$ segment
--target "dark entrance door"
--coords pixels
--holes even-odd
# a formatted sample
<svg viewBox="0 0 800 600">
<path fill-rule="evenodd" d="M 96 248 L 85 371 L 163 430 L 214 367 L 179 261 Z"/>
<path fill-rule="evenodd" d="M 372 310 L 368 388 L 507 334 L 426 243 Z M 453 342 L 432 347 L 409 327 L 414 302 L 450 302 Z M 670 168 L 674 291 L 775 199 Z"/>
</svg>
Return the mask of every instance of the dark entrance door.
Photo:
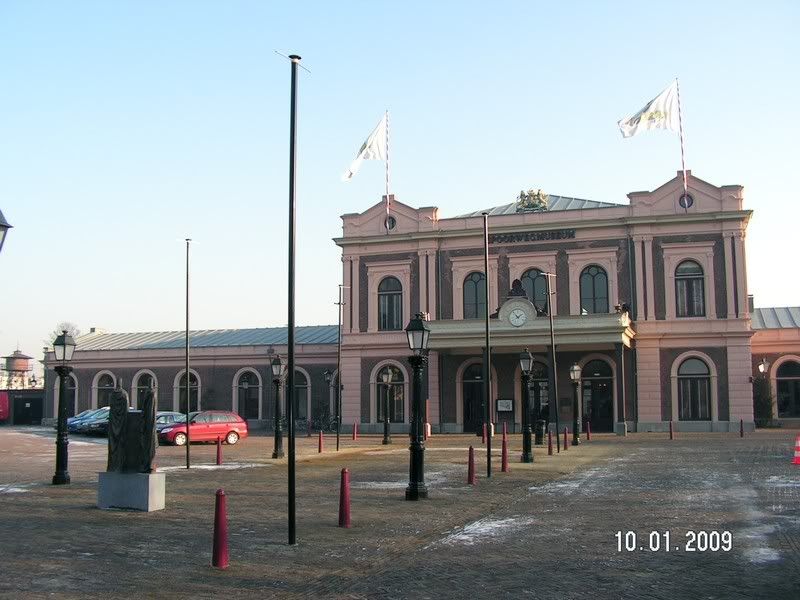
<svg viewBox="0 0 800 600">
<path fill-rule="evenodd" d="M 18 425 L 40 425 L 43 414 L 43 397 L 14 397 L 14 403 L 13 424 Z"/>
<path fill-rule="evenodd" d="M 483 398 L 484 386 L 482 374 L 482 365 L 478 363 L 469 366 L 464 371 L 462 388 L 463 398 L 463 431 L 476 433 L 481 429 L 483 422 Z"/>
<path fill-rule="evenodd" d="M 611 367 L 606 362 L 599 360 L 590 361 L 583 369 L 582 376 L 582 389 L 584 425 L 589 421 L 593 432 L 612 432 L 614 427 L 613 418 L 613 381 Z"/>
</svg>

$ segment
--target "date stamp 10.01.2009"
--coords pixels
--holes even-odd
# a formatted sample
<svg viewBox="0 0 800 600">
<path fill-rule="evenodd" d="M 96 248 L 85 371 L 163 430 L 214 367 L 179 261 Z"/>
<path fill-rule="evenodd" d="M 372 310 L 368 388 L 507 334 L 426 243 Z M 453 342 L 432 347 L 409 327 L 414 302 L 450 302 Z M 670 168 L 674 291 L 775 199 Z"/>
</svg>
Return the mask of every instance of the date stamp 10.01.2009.
<svg viewBox="0 0 800 600">
<path fill-rule="evenodd" d="M 617 552 L 725 552 L 729 552 L 733 546 L 733 537 L 730 531 L 701 531 L 687 530 L 683 536 L 672 535 L 670 531 L 652 531 L 640 534 L 634 531 L 617 531 L 615 535 L 617 548 Z"/>
</svg>

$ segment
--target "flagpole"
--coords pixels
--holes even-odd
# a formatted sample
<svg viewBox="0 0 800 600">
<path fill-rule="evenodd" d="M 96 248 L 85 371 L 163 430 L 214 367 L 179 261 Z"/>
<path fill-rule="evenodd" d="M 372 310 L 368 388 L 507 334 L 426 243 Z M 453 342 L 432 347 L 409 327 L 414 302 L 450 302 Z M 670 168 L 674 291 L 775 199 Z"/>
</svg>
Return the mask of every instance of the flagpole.
<svg viewBox="0 0 800 600">
<path fill-rule="evenodd" d="M 676 76 L 676 87 L 678 107 L 679 117 L 679 129 L 681 153 L 681 160 L 683 179 L 683 183 L 684 195 L 687 195 L 688 191 L 686 170 L 685 163 L 685 151 L 684 136 L 682 118 L 682 109 L 680 97 L 679 82 Z M 689 212 L 688 211 L 688 206 L 683 207 Z"/>
<path fill-rule="evenodd" d="M 385 223 L 387 235 L 389 232 L 390 201 L 389 197 L 390 183 L 389 143 L 389 119 L 388 108 L 385 112 L 385 152 L 386 156 L 385 167 L 385 182 L 386 224 Z"/>
</svg>

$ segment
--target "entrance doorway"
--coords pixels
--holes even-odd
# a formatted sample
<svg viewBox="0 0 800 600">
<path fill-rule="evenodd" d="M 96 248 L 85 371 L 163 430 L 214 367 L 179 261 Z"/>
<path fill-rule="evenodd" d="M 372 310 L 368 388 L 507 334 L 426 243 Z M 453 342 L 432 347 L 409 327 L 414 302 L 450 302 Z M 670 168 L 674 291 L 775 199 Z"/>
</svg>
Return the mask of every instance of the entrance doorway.
<svg viewBox="0 0 800 600">
<path fill-rule="evenodd" d="M 14 397 L 13 406 L 13 424 L 18 425 L 40 425 L 43 414 L 44 396 L 22 395 Z"/>
<path fill-rule="evenodd" d="M 483 420 L 483 403 L 484 383 L 481 364 L 477 363 L 467 367 L 464 372 L 463 377 L 462 389 L 463 397 L 463 431 L 476 433 L 482 428 Z"/>
<path fill-rule="evenodd" d="M 592 432 L 612 432 L 614 427 L 613 418 L 613 400 L 614 396 L 612 370 L 609 364 L 601 360 L 592 360 L 583 367 L 582 374 L 583 424 L 590 423 Z"/>
</svg>

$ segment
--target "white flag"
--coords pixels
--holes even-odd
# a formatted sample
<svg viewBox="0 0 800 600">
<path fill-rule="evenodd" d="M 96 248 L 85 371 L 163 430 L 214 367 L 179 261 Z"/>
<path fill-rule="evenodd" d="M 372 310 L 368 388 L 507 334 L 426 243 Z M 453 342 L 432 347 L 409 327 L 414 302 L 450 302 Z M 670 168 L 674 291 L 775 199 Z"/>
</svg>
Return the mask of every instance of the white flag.
<svg viewBox="0 0 800 600">
<path fill-rule="evenodd" d="M 386 160 L 386 147 L 387 143 L 386 136 L 386 113 L 362 145 L 356 157 L 349 167 L 342 176 L 342 181 L 347 182 L 355 175 L 364 160 Z"/>
<path fill-rule="evenodd" d="M 679 129 L 679 113 L 677 79 L 675 81 L 634 115 L 618 122 L 622 135 L 626 138 L 634 136 L 641 131 L 655 129 L 663 129 L 675 131 Z"/>
</svg>

